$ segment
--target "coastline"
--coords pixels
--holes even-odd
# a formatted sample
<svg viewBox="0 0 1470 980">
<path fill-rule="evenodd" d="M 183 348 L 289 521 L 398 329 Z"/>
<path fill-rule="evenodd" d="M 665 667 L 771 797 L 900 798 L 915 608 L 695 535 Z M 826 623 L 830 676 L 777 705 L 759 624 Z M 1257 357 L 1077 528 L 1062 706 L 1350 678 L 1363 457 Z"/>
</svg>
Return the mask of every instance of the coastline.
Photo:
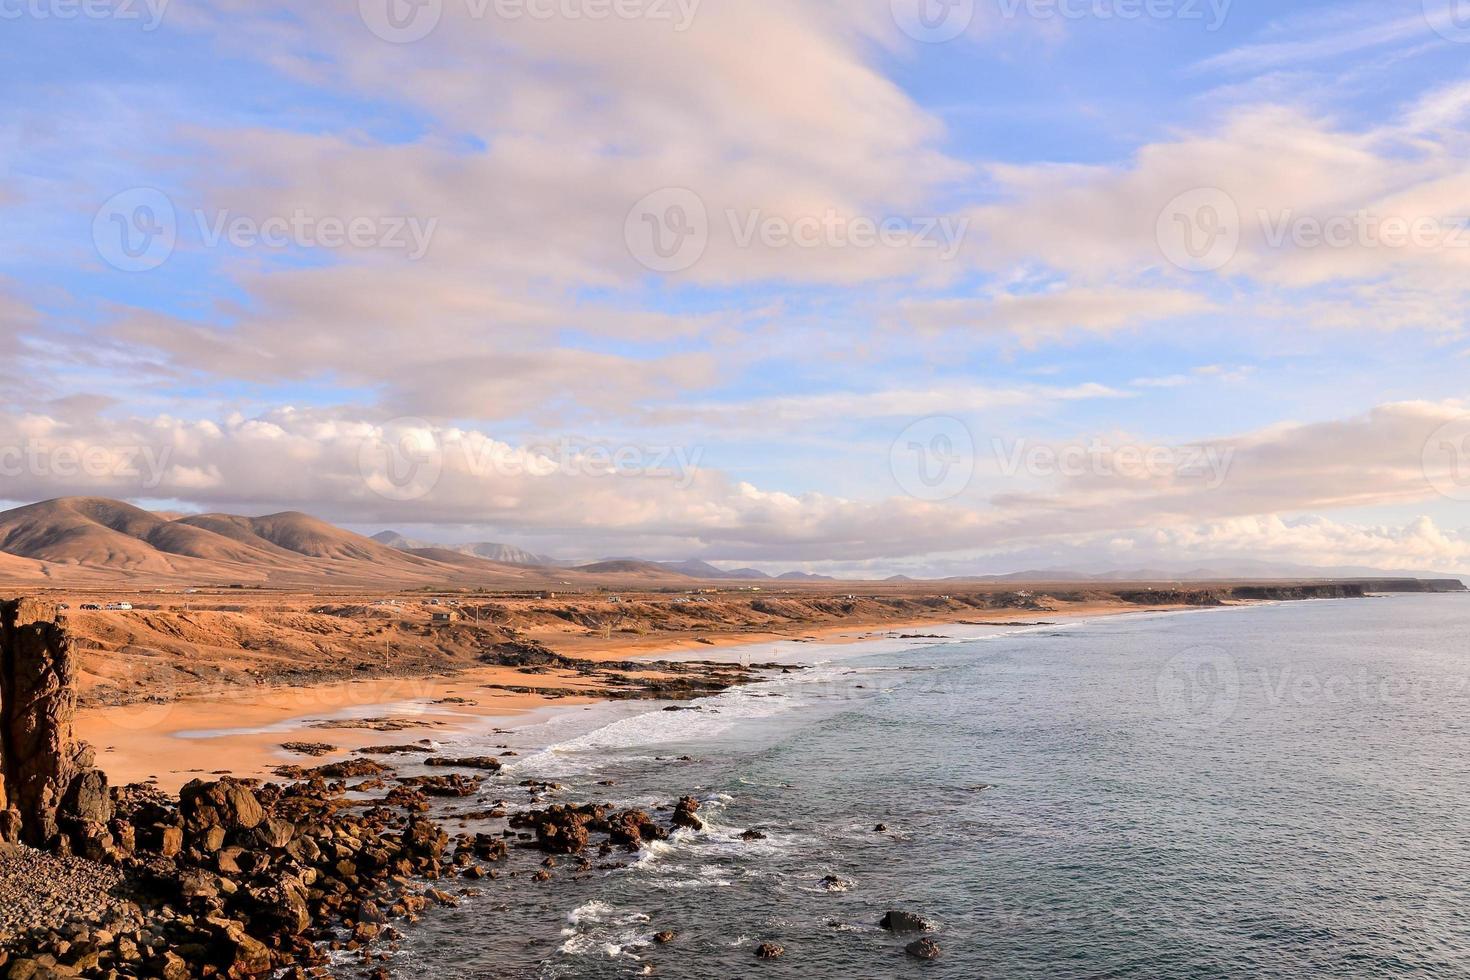
<svg viewBox="0 0 1470 980">
<path fill-rule="evenodd" d="M 189 694 L 169 700 L 82 707 L 76 714 L 76 735 L 95 746 L 98 764 L 116 785 L 145 782 L 171 793 L 192 779 L 224 775 L 266 781 L 280 778 L 273 770 L 285 765 L 319 765 L 351 757 L 361 749 L 428 739 L 444 740 L 521 721 L 533 713 L 555 707 L 587 707 L 611 700 L 605 686 L 586 676 L 556 669 L 531 675 L 516 667 L 483 666 L 419 677 L 389 676 L 339 682 L 257 688 L 227 687 L 206 695 Z M 953 615 L 893 622 L 822 625 L 786 633 L 712 635 L 702 640 L 681 636 L 629 639 L 596 650 L 569 648 L 566 656 L 597 663 L 649 659 L 651 674 L 657 674 L 655 658 L 696 660 L 749 647 L 756 660 L 773 644 L 812 644 L 839 646 L 876 640 L 918 629 L 951 629 L 981 623 L 998 626 L 1039 621 L 1067 621 L 1212 608 L 1183 605 L 1136 607 L 1086 603 L 1058 611 L 999 610 L 967 620 L 954 620 Z M 332 750 L 311 756 L 286 750 L 282 745 L 295 742 L 328 744 Z"/>
<path fill-rule="evenodd" d="M 252 692 L 255 697 L 135 704 L 110 722 L 145 729 L 178 777 L 200 776 L 176 795 L 133 786 L 113 791 L 114 819 L 77 825 L 55 855 L 14 861 L 0 897 L 35 894 L 117 937 L 99 955 L 121 960 L 152 934 L 168 937 L 147 959 L 154 975 L 186 977 L 182 964 L 208 960 L 234 976 L 316 964 L 384 980 L 396 959 L 448 976 L 460 965 L 552 960 L 600 964 L 603 956 L 643 958 L 674 936 L 660 962 L 691 958 L 733 969 L 759 940 L 778 939 L 806 951 L 829 944 L 832 894 L 857 895 L 850 922 L 870 924 L 902 898 L 958 939 L 975 932 L 941 894 L 911 890 L 933 871 L 881 880 L 868 858 L 915 839 L 941 843 L 958 808 L 984 807 L 998 785 L 1023 794 L 1032 775 L 1049 787 L 1054 759 L 1045 751 L 1006 777 L 1006 751 L 924 756 L 930 737 L 1031 740 L 1036 718 L 997 728 L 974 704 L 1032 706 L 1061 725 L 1064 746 L 1079 704 L 1125 713 L 1100 719 L 1099 740 L 1142 702 L 1167 717 L 1180 706 L 1157 700 L 1157 673 L 1180 645 L 1212 630 L 1204 621 L 1162 625 L 1187 613 L 1317 604 L 1265 601 L 1208 605 L 1154 605 L 903 625 L 831 630 L 824 645 L 809 635 L 720 650 L 728 662 L 569 660 L 541 648 L 550 660 L 485 668 L 410 682 L 397 678 Z M 167 895 L 160 905 L 135 876 L 123 887 L 139 906 L 65 886 L 66 854 L 163 869 Z M 33 902 L 9 948 L 25 964 L 71 963 L 91 950 L 44 926 Z M 799 918 L 741 917 L 743 879 L 783 882 L 783 906 L 806 910 Z M 250 757 L 294 768 L 242 783 L 216 767 Z M 330 740 L 336 753 L 291 760 L 277 751 L 283 741 Z M 819 786 L 824 765 L 858 784 L 825 796 Z M 481 902 L 493 903 L 500 928 L 470 935 Z M 873 750 L 898 731 L 917 742 L 886 758 Z M 1035 677 L 1060 654 L 1062 667 L 1039 701 Z M 893 950 L 861 940 L 847 951 L 865 962 Z M 743 922 L 738 940 L 727 942 L 711 931 L 733 916 Z M 1174 633 L 1175 644 L 1139 644 L 1138 633 Z M 728 695 L 697 706 L 670 704 L 719 689 Z M 1114 668 L 1111 693 L 1093 677 L 1093 665 Z M 1320 635 L 1340 614 L 1325 607 L 1313 620 Z M 348 752 L 348 744 L 387 744 L 388 754 Z M 198 753 L 198 773 L 183 772 L 184 753 Z M 771 685 L 739 686 L 742 669 Z M 973 648 L 984 640 L 998 640 L 994 658 Z M 275 911 L 280 895 L 294 903 L 285 920 Z M 299 861 L 323 888 L 294 876 Z M 630 674 L 664 680 L 637 689 Z M 524 934 L 541 938 L 535 949 L 521 949 Z M 919 672 L 890 686 L 892 671 Z"/>
</svg>

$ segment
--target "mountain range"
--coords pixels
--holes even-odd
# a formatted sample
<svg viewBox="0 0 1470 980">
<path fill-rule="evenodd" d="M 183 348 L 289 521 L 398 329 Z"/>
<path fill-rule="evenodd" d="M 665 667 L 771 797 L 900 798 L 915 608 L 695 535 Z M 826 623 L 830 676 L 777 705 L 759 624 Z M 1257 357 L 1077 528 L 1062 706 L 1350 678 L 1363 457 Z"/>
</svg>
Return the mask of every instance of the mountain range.
<svg viewBox="0 0 1470 980">
<path fill-rule="evenodd" d="M 372 540 L 395 549 L 412 552 L 438 550 L 454 552 L 495 562 L 537 567 L 556 567 L 564 564 L 557 560 L 530 552 L 512 545 L 487 542 L 482 542 L 460 545 L 442 545 L 409 538 L 395 531 L 384 531 L 372 536 Z"/>
<path fill-rule="evenodd" d="M 462 550 L 394 547 L 295 511 L 250 518 L 231 514 L 181 515 L 150 512 L 122 501 L 92 497 L 72 497 L 36 503 L 0 513 L 0 576 L 6 581 L 66 586 L 223 585 L 290 587 L 399 588 L 424 586 L 548 588 L 563 585 L 676 584 L 689 578 L 656 566 L 632 569 L 558 568 L 492 559 Z M 510 550 L 505 557 L 523 557 Z"/>
<path fill-rule="evenodd" d="M 0 581 L 64 586 L 221 585 L 292 587 L 396 588 L 426 586 L 527 588 L 584 587 L 676 587 L 697 580 L 768 579 L 757 569 L 726 571 L 703 562 L 651 562 L 632 558 L 580 563 L 556 560 L 509 545 L 487 542 L 448 546 L 414 539 L 389 530 L 369 538 L 297 511 L 254 517 L 220 513 L 187 515 L 148 511 L 123 501 L 97 497 L 67 497 L 0 511 Z"/>
<path fill-rule="evenodd" d="M 510 545 L 487 542 L 446 546 L 413 539 L 389 530 L 369 538 L 297 511 L 252 517 L 221 513 L 185 515 L 148 511 L 122 501 L 96 497 L 72 497 L 45 501 L 0 512 L 0 582 L 61 586 L 136 587 L 143 585 L 254 585 L 287 588 L 405 588 L 431 586 L 551 589 L 558 587 L 686 587 L 693 581 L 825 583 L 838 579 L 794 570 L 773 578 L 754 567 L 726 570 L 700 560 L 651 562 L 636 558 L 610 558 L 584 563 L 552 559 Z M 1347 578 L 1445 578 L 1443 574 L 1394 572 L 1354 567 L 1329 568 L 1236 561 L 1129 569 L 1043 569 L 996 576 L 951 577 L 945 582 L 1141 582 Z M 893 576 L 891 584 L 914 581 L 904 576 Z"/>
<path fill-rule="evenodd" d="M 590 562 L 581 562 L 538 555 L 512 545 L 484 542 L 456 545 L 429 543 L 389 530 L 373 535 L 373 540 L 386 545 L 419 554 L 432 551 L 450 551 L 507 563 L 546 568 L 579 568 L 584 571 L 619 572 L 642 574 L 655 574 L 659 571 L 704 580 L 765 580 L 773 577 L 755 568 L 722 569 L 705 561 L 695 559 L 680 561 L 649 561 L 632 557 L 609 557 Z M 832 581 L 824 576 L 808 576 L 804 573 L 791 572 L 778 577 L 786 580 L 801 579 Z"/>
</svg>

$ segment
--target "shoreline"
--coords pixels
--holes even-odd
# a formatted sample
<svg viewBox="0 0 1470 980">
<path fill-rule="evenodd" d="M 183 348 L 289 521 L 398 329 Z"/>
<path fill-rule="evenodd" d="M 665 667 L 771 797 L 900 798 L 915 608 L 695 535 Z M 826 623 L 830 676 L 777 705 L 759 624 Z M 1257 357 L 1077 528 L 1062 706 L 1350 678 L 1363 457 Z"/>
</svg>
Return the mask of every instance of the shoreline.
<svg viewBox="0 0 1470 980">
<path fill-rule="evenodd" d="M 558 670 L 532 675 L 517 667 L 483 666 L 415 677 L 370 677 L 359 680 L 258 688 L 232 687 L 207 695 L 188 694 L 175 699 L 78 708 L 75 734 L 95 747 L 98 763 L 115 785 L 144 782 L 171 793 L 194 778 L 225 775 L 268 782 L 280 778 L 273 770 L 286 765 L 317 766 L 355 756 L 360 749 L 427 739 L 447 739 L 513 722 L 549 708 L 587 707 L 612 701 L 605 686 L 586 676 Z M 1001 610 L 958 621 L 951 616 L 879 623 L 824 624 L 792 633 L 726 634 L 701 640 L 670 636 L 615 644 L 593 657 L 585 649 L 568 651 L 568 657 L 600 664 L 627 659 L 650 660 L 650 673 L 656 672 L 655 658 L 701 659 L 698 654 L 783 643 L 840 646 L 877 640 L 910 630 L 1068 620 L 1225 608 L 1176 605 L 1121 607 L 1110 604 L 1083 604 L 1076 608 L 1053 611 Z M 285 742 L 328 744 L 332 751 L 309 755 L 285 750 Z M 543 688 L 543 693 L 503 688 Z M 585 697 L 567 693 L 585 689 Z"/>
<path fill-rule="evenodd" d="M 813 636 L 785 637 L 773 660 L 752 665 L 738 643 L 727 643 L 725 654 L 749 670 L 711 663 L 606 661 L 600 670 L 541 648 L 543 659 L 418 679 L 390 678 L 249 692 L 249 697 L 92 709 L 128 731 L 148 733 L 179 777 L 204 777 L 175 795 L 138 787 L 115 788 L 109 809 L 64 838 L 55 855 L 20 852 L 0 896 L 34 891 L 106 936 L 97 957 L 124 962 L 154 936 L 166 937 L 145 956 L 153 975 L 186 978 L 189 964 L 210 961 L 225 975 L 257 975 L 279 967 L 330 965 L 382 980 L 393 974 L 383 964 L 411 949 L 395 922 L 414 923 L 433 906 L 451 909 L 495 886 L 498 901 L 519 902 L 522 887 L 549 887 L 640 864 L 645 846 L 688 830 L 709 832 L 720 848 L 766 840 L 779 823 L 780 795 L 790 784 L 758 782 L 776 792 L 758 816 L 722 822 L 722 797 L 708 793 L 696 770 L 679 775 L 678 764 L 702 759 L 652 757 L 657 782 L 638 785 L 622 771 L 578 768 L 585 756 L 599 766 L 609 745 L 641 745 L 646 732 L 684 731 L 684 715 L 662 716 L 659 706 L 630 705 L 633 740 L 614 723 L 614 742 L 605 742 L 602 730 L 622 699 L 683 700 L 731 688 L 761 672 L 791 667 L 796 688 L 806 686 L 798 662 L 816 667 L 814 680 L 859 672 L 868 653 L 921 670 L 926 659 L 965 661 L 976 644 L 1021 634 L 1092 636 L 1088 628 L 1131 613 L 1150 619 L 1283 604 L 1267 600 L 1213 605 L 1160 605 L 1015 615 L 826 630 L 829 643 L 805 650 Z M 283 761 L 272 745 L 298 737 L 331 739 L 341 756 L 348 741 L 392 744 L 390 753 L 296 759 L 296 772 L 263 773 L 264 784 L 236 780 L 217 768 L 236 753 Z M 25 964 L 90 962 L 95 950 L 34 919 L 35 929 L 13 935 L 9 952 Z M 133 904 L 69 888 L 66 853 L 124 867 Z M 439 746 L 419 739 L 473 734 L 486 743 L 502 732 L 489 726 L 544 711 L 547 724 L 503 732 L 511 745 Z M 881 808 L 859 823 L 890 840 L 906 840 L 904 826 L 888 835 L 895 814 Z M 733 700 L 756 711 L 732 713 L 760 725 L 762 691 L 753 690 Z M 608 708 L 582 721 L 551 706 L 590 710 L 601 700 Z M 555 693 L 527 693 L 528 674 L 538 675 Z M 560 747 L 574 756 L 570 768 L 547 764 Z M 200 753 L 197 771 L 180 771 L 185 750 Z M 725 719 L 695 725 L 719 740 Z M 988 786 L 966 783 L 954 791 L 972 795 Z M 144 880 L 166 882 L 165 892 L 148 892 Z M 1135 628 L 1121 623 L 1123 650 Z M 658 923 L 684 926 L 689 920 L 673 916 Z M 648 946 L 670 931 L 634 940 Z M 282 898 L 292 904 L 285 918 L 277 910 Z M 637 688 L 631 674 L 655 682 Z"/>
</svg>

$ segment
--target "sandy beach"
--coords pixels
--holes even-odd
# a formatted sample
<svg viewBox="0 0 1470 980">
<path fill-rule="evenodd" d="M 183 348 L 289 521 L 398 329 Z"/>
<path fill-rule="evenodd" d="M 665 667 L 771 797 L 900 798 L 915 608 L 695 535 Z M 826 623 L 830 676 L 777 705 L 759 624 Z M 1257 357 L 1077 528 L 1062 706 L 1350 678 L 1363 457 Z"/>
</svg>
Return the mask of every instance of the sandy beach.
<svg viewBox="0 0 1470 980">
<path fill-rule="evenodd" d="M 364 747 L 446 738 L 499 721 L 509 724 L 538 709 L 592 704 L 607 697 L 604 684 L 580 674 L 559 669 L 531 676 L 514 667 L 472 667 L 451 673 L 418 677 L 392 677 L 266 688 L 223 687 L 206 695 L 188 695 L 170 700 L 87 707 L 77 713 L 77 735 L 97 748 L 98 762 L 115 784 L 148 782 L 170 793 L 192 779 L 221 774 L 270 780 L 279 766 L 320 764 L 349 756 Z M 754 660 L 776 642 L 812 642 L 831 646 L 920 630 L 931 632 L 962 622 L 951 618 L 816 627 L 792 633 L 732 634 L 701 637 L 619 638 L 601 645 L 594 640 L 568 645 L 571 655 L 596 662 L 672 656 L 689 659 L 746 649 Z M 1006 623 L 1121 615 L 1186 608 L 1168 605 L 1143 610 L 1106 603 L 1082 603 L 1046 614 L 1009 609 L 964 622 Z M 332 750 L 309 756 L 283 748 L 286 742 L 328 745 Z M 499 686 L 543 689 L 543 693 L 504 690 Z M 568 690 L 585 690 L 585 697 L 566 694 Z"/>
</svg>

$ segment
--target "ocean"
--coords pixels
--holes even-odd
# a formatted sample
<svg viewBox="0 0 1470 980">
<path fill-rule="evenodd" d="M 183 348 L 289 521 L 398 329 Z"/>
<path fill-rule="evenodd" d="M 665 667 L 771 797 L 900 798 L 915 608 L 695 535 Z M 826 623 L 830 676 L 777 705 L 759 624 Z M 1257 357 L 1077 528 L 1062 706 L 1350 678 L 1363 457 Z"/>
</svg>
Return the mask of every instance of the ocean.
<svg viewBox="0 0 1470 980">
<path fill-rule="evenodd" d="M 1024 627 L 923 627 L 937 638 L 764 645 L 729 655 L 812 666 L 694 703 L 700 710 L 667 712 L 658 701 L 548 709 L 506 733 L 464 737 L 466 752 L 518 751 L 482 795 L 524 806 L 530 777 L 563 784 L 547 801 L 598 801 L 651 808 L 694 794 L 707 825 L 578 877 L 564 858 L 548 883 L 527 880 L 542 855 L 517 851 L 510 863 L 521 875 L 473 883 L 482 893 L 409 929 L 395 976 L 543 978 L 689 977 L 951 978 L 1470 977 L 1470 598 L 1437 595 L 1294 603 L 1079 620 Z M 889 909 L 912 911 L 933 921 L 941 958 L 921 963 L 876 924 Z M 782 960 L 756 960 L 760 942 L 783 945 Z M 746 843 L 735 836 L 752 827 L 767 836 Z M 650 942 L 663 929 L 677 933 L 667 946 Z"/>
</svg>

